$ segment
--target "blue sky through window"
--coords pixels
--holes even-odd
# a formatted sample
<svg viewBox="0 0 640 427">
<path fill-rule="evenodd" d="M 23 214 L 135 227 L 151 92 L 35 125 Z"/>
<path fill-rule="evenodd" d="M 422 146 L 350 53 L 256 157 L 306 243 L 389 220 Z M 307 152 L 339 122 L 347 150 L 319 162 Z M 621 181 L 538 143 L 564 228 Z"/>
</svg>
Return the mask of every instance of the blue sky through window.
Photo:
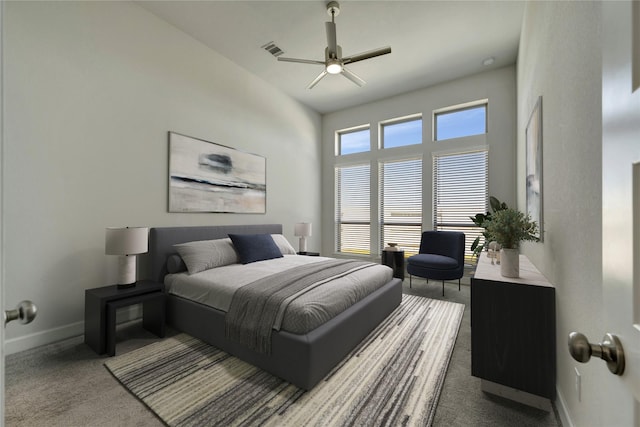
<svg viewBox="0 0 640 427">
<path fill-rule="evenodd" d="M 436 139 L 437 141 L 486 133 L 486 104 L 472 108 L 449 112 L 436 114 Z"/>
<path fill-rule="evenodd" d="M 370 151 L 370 131 L 368 127 L 367 129 L 340 134 L 339 155 L 345 155 L 350 154 Z"/>
<path fill-rule="evenodd" d="M 422 119 L 419 119 L 397 123 L 383 125 L 383 143 L 385 149 L 422 143 Z"/>
</svg>

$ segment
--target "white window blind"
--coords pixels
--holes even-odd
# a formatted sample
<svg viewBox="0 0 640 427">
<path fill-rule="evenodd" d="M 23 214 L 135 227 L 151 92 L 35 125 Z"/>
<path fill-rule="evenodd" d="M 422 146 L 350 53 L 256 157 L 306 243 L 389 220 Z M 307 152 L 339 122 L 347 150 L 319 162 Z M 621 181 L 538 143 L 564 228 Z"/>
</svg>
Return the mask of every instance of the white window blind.
<svg viewBox="0 0 640 427">
<path fill-rule="evenodd" d="M 336 233 L 336 252 L 355 254 L 370 254 L 370 164 L 353 166 L 336 167 L 335 171 L 336 195 L 335 211 Z"/>
<path fill-rule="evenodd" d="M 379 162 L 379 166 L 380 234 L 379 250 L 382 250 L 385 245 L 390 242 L 397 243 L 399 248 L 405 250 L 405 256 L 416 254 L 419 248 L 422 228 L 422 158 L 404 160 Z"/>
<path fill-rule="evenodd" d="M 488 150 L 453 154 L 433 155 L 433 211 L 434 230 L 443 230 L 460 231 L 465 233 L 466 256 L 471 258 L 472 252 L 470 246 L 477 236 L 481 236 L 483 229 L 474 225 L 469 217 L 474 216 L 478 213 L 483 213 L 487 211 L 488 190 Z"/>
</svg>

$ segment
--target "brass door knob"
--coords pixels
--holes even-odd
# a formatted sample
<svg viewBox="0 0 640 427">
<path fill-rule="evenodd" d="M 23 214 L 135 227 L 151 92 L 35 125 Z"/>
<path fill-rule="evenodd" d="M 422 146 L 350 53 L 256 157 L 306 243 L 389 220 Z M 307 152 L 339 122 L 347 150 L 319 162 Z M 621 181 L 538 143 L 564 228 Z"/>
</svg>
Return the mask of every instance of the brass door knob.
<svg viewBox="0 0 640 427">
<path fill-rule="evenodd" d="M 573 358 L 578 362 L 585 363 L 589 361 L 592 355 L 605 360 L 610 371 L 616 375 L 622 375 L 625 368 L 625 361 L 623 348 L 620 341 L 617 336 L 609 333 L 605 334 L 602 342 L 597 344 L 590 343 L 584 334 L 577 332 L 570 332 L 568 341 L 569 351 Z"/>
</svg>

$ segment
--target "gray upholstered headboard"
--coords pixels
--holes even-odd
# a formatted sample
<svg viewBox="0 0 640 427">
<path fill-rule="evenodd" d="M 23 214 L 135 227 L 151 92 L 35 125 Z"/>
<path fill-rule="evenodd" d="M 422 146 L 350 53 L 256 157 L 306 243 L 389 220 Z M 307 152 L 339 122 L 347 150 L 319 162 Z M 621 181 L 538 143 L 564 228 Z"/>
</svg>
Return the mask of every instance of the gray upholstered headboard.
<svg viewBox="0 0 640 427">
<path fill-rule="evenodd" d="M 256 225 L 235 225 L 211 226 L 167 227 L 151 228 L 149 234 L 149 259 L 151 271 L 151 279 L 160 282 L 164 282 L 164 277 L 167 273 L 166 262 L 169 255 L 176 253 L 173 244 L 183 243 L 191 241 L 220 239 L 228 237 L 228 233 L 235 234 L 282 234 L 282 224 L 258 224 Z"/>
</svg>

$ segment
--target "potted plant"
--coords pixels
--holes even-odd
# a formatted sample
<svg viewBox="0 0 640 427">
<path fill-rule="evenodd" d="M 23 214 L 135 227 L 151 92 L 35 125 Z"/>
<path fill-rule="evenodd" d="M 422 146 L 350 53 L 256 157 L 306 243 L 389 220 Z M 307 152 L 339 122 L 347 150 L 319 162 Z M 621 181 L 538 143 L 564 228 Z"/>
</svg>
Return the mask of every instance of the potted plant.
<svg viewBox="0 0 640 427">
<path fill-rule="evenodd" d="M 509 208 L 504 202 L 500 202 L 496 197 L 490 196 L 489 201 L 492 212 L 479 213 L 472 217 L 468 217 L 479 227 L 484 227 L 484 223 L 492 219 L 492 213 Z M 490 241 L 489 232 L 485 231 L 482 233 L 485 240 L 481 243 L 481 237 L 479 236 L 472 242 L 471 249 L 476 257 L 486 248 Z"/>
<path fill-rule="evenodd" d="M 521 241 L 539 241 L 538 235 L 538 224 L 534 221 L 532 221 L 530 216 L 512 208 L 507 208 L 493 213 L 490 219 L 484 222 L 483 226 L 486 230 L 490 240 L 494 240 L 502 246 L 501 263 L 501 275 L 507 277 L 519 277 L 519 247 Z"/>
</svg>

